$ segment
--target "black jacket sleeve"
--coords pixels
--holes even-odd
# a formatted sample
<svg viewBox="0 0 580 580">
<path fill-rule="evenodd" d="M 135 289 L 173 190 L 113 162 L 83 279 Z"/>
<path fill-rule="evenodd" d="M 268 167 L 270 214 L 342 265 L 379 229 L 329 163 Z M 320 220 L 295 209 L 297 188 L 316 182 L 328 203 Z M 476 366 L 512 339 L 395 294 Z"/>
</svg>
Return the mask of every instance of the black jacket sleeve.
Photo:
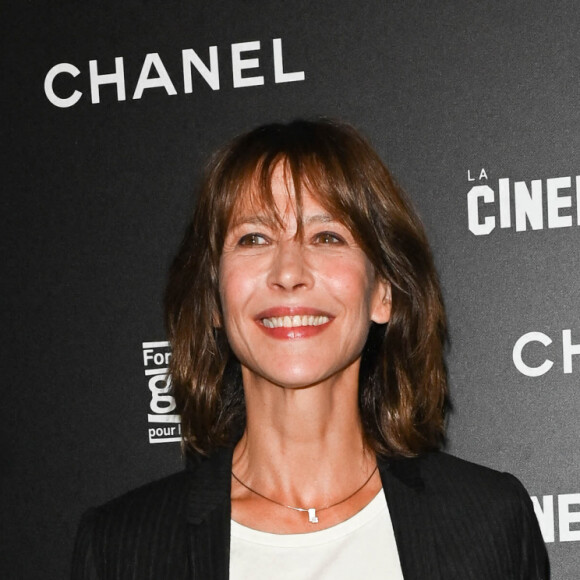
<svg viewBox="0 0 580 580">
<path fill-rule="evenodd" d="M 505 474 L 516 489 L 520 503 L 521 524 L 520 547 L 522 565 L 518 576 L 519 580 L 548 580 L 550 576 L 549 562 L 545 545 L 541 532 L 533 507 L 531 500 L 527 492 L 519 480 L 510 474 Z"/>
</svg>

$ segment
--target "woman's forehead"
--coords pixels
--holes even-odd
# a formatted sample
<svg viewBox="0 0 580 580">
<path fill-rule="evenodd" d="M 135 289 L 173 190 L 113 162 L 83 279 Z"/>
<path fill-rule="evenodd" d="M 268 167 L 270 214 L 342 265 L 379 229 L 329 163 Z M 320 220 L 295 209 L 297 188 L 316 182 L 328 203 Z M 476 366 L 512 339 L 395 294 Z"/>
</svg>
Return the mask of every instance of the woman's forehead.
<svg viewBox="0 0 580 580">
<path fill-rule="evenodd" d="M 302 182 L 297 191 L 292 180 L 280 179 L 280 175 L 275 177 L 267 189 L 255 183 L 241 191 L 234 206 L 230 227 L 234 227 L 242 223 L 251 223 L 282 227 L 289 220 L 298 222 L 303 225 L 307 225 L 313 222 L 325 222 L 342 221 L 331 208 L 325 206 L 322 196 Z"/>
<path fill-rule="evenodd" d="M 340 180 L 332 179 L 330 170 L 315 159 L 293 159 L 284 157 L 276 159 L 262 159 L 238 181 L 239 186 L 232 193 L 235 197 L 231 200 L 227 226 L 228 230 L 240 224 L 249 222 L 266 223 L 273 227 L 284 228 L 288 220 L 297 223 L 298 232 L 302 232 L 304 225 L 312 221 L 325 222 L 339 222 L 350 228 L 352 220 L 344 212 L 344 201 L 339 191 L 341 187 Z"/>
</svg>

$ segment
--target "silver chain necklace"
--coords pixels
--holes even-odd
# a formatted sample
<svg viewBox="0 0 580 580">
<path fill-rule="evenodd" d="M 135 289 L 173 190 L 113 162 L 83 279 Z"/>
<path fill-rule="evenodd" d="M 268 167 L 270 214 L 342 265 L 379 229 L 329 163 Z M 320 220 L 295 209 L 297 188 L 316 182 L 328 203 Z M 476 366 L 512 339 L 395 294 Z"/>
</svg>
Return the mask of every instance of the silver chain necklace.
<svg viewBox="0 0 580 580">
<path fill-rule="evenodd" d="M 231 472 L 234 479 L 251 492 L 270 502 L 286 508 L 301 512 L 308 512 L 309 523 L 318 524 L 318 519 L 317 512 L 329 509 L 345 502 L 362 490 L 369 482 L 377 470 L 378 468 L 378 464 L 363 484 L 347 497 L 333 504 L 319 508 L 303 508 L 286 505 L 266 496 L 252 488 L 237 477 L 233 471 Z"/>
</svg>

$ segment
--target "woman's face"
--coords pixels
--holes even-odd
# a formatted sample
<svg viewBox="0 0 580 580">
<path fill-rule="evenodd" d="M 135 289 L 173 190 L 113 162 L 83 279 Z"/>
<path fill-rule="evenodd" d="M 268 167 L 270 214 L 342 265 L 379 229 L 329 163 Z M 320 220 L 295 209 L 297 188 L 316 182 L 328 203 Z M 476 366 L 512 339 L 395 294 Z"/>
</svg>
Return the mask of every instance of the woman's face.
<svg viewBox="0 0 580 580">
<path fill-rule="evenodd" d="M 376 277 L 374 268 L 347 228 L 332 217 L 307 191 L 303 192 L 302 207 L 303 237 L 296 236 L 297 226 L 293 186 L 284 179 L 283 165 L 279 164 L 273 173 L 272 192 L 283 227 L 269 218 L 266 213 L 252 208 L 252 204 L 242 202 L 227 233 L 220 263 L 220 294 L 225 329 L 231 348 L 241 363 L 245 382 L 264 380 L 283 387 L 294 388 L 310 386 L 338 375 L 359 362 L 371 322 L 386 323 L 390 314 L 390 286 Z"/>
</svg>

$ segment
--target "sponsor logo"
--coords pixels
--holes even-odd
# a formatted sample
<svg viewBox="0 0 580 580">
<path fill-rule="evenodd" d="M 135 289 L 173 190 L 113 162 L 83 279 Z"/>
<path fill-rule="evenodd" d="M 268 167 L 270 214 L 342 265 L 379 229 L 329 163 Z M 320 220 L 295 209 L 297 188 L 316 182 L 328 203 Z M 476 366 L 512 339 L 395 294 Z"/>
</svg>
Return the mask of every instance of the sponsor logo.
<svg viewBox="0 0 580 580">
<path fill-rule="evenodd" d="M 555 542 L 556 534 L 556 523 L 557 521 L 558 540 L 562 542 L 580 541 L 580 492 L 575 494 L 545 495 L 540 498 L 533 496 L 531 497 L 535 513 L 538 520 L 544 541 L 547 543 Z M 557 506 L 557 518 L 556 513 L 555 506 Z"/>
<path fill-rule="evenodd" d="M 564 329 L 557 340 L 559 345 L 550 346 L 553 342 L 552 338 L 543 332 L 534 331 L 526 333 L 517 340 L 512 350 L 512 359 L 515 366 L 518 371 L 528 377 L 539 377 L 550 371 L 554 366 L 554 361 L 546 355 L 550 353 L 554 356 L 559 353 L 561 347 L 561 365 L 563 373 L 570 375 L 573 371 L 573 357 L 580 354 L 580 345 L 572 342 L 572 329 Z"/>
<path fill-rule="evenodd" d="M 181 75 L 179 82 L 171 77 L 159 53 L 155 52 L 147 54 L 143 61 L 138 79 L 130 98 L 134 100 L 141 99 L 146 91 L 153 89 L 164 90 L 168 96 L 177 95 L 178 90 L 185 94 L 192 93 L 199 76 L 214 92 L 221 89 L 223 75 L 220 75 L 220 58 L 217 46 L 209 46 L 207 55 L 200 56 L 197 52 L 190 48 L 181 51 Z M 258 40 L 232 44 L 227 52 L 232 74 L 232 88 L 238 88 L 265 85 L 265 78 L 260 69 L 260 53 L 263 44 Z M 84 96 L 83 91 L 76 89 L 74 79 L 87 71 L 83 66 L 83 71 L 73 64 L 64 62 L 55 65 L 46 74 L 44 82 L 44 91 L 47 98 L 55 107 L 68 108 L 77 104 Z M 101 88 L 110 85 L 108 94 L 116 94 L 116 101 L 127 101 L 127 87 L 124 57 L 116 57 L 112 63 L 93 60 L 88 61 L 88 71 L 90 84 L 90 101 L 94 104 L 101 103 Z M 284 67 L 282 38 L 274 38 L 271 43 L 271 49 L 273 65 L 273 79 L 275 84 L 302 81 L 306 80 L 304 71 L 287 71 Z"/>
<path fill-rule="evenodd" d="M 513 181 L 508 178 L 500 178 L 494 188 L 489 184 L 486 170 L 482 168 L 477 178 L 468 170 L 467 177 L 470 182 L 479 181 L 479 185 L 473 185 L 467 194 L 468 229 L 476 236 L 490 235 L 495 229 L 511 229 L 517 232 L 570 227 L 580 225 L 580 176 L 557 177 L 527 181 Z"/>
<path fill-rule="evenodd" d="M 142 342 L 144 370 L 150 394 L 150 398 L 148 418 L 148 433 L 149 443 L 158 443 L 177 442 L 181 441 L 181 432 L 180 415 L 174 413 L 176 406 L 175 400 L 171 393 L 171 379 L 168 373 L 168 366 L 171 355 L 169 343 L 165 341 L 159 342 Z"/>
</svg>

